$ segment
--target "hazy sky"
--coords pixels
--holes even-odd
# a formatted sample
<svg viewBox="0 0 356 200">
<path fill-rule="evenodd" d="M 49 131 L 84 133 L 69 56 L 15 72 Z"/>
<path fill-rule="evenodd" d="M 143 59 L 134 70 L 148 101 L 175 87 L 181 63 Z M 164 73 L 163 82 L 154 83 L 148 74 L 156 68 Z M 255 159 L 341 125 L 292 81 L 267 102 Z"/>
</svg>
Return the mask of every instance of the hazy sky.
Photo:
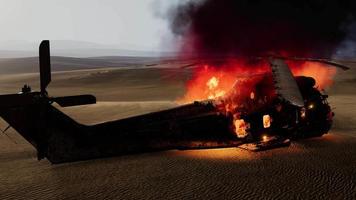
<svg viewBox="0 0 356 200">
<path fill-rule="evenodd" d="M 74 40 L 85 41 L 116 46 L 116 47 L 140 50 L 169 50 L 172 38 L 168 27 L 167 20 L 164 19 L 164 15 L 170 6 L 180 1 L 178 0 L 0 0 L 0 42 L 11 40 L 22 40 L 30 42 L 38 42 L 43 39 L 60 40 Z"/>
</svg>

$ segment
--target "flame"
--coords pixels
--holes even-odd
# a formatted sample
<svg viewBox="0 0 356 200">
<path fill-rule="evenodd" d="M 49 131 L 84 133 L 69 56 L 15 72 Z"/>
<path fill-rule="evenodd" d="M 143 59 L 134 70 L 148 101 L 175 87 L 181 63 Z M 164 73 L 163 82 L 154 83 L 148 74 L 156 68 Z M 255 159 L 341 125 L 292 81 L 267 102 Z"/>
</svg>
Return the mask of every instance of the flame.
<svg viewBox="0 0 356 200">
<path fill-rule="evenodd" d="M 253 91 L 254 84 L 250 84 L 252 83 L 250 75 L 261 73 L 265 73 L 269 71 L 268 65 L 266 63 L 250 64 L 243 61 L 231 60 L 222 65 L 214 65 L 206 64 L 200 65 L 193 69 L 192 75 L 191 79 L 187 82 L 186 87 L 186 92 L 183 97 L 177 100 L 178 103 L 190 103 L 196 101 L 200 101 L 208 99 L 215 99 L 238 93 L 239 95 L 244 94 L 244 96 L 248 95 L 250 97 L 251 92 Z"/>
<path fill-rule="evenodd" d="M 268 62 L 261 61 L 253 63 L 237 60 L 229 60 L 220 65 L 208 64 L 200 65 L 193 69 L 191 78 L 186 85 L 186 92 L 184 96 L 176 101 L 179 103 L 190 103 L 194 101 L 213 100 L 216 107 L 220 112 L 233 116 L 233 122 L 234 131 L 239 139 L 247 135 L 248 124 L 240 117 L 242 112 L 248 113 L 256 110 L 271 103 L 271 101 L 275 96 L 273 81 L 270 75 L 270 68 Z M 333 83 L 332 78 L 336 73 L 336 69 L 331 67 L 327 67 L 323 64 L 312 62 L 304 62 L 288 61 L 287 64 L 289 65 L 294 76 L 306 76 L 313 77 L 316 81 L 318 89 L 323 89 L 328 87 Z M 263 124 L 265 128 L 270 127 L 272 120 L 268 114 L 263 117 Z"/>
<path fill-rule="evenodd" d="M 263 118 L 263 124 L 264 128 L 269 128 L 271 125 L 271 119 L 270 115 L 264 115 Z"/>
<path fill-rule="evenodd" d="M 263 135 L 262 137 L 262 141 L 265 142 L 266 142 L 270 139 L 269 138 L 267 135 Z"/>
<path fill-rule="evenodd" d="M 218 110 L 222 113 L 233 116 L 233 127 L 237 137 L 242 138 L 247 136 L 247 131 L 249 124 L 244 121 L 240 116 L 242 111 L 245 111 L 257 108 L 265 103 L 266 103 L 267 96 L 270 97 L 274 95 L 272 82 L 267 83 L 264 77 L 265 74 L 271 72 L 268 63 L 261 62 L 257 63 L 249 63 L 235 60 L 231 60 L 222 65 L 213 65 L 207 64 L 201 65 L 194 69 L 193 70 L 192 78 L 187 82 L 185 95 L 180 100 L 179 98 L 178 103 L 190 103 L 194 101 L 200 101 L 209 99 L 214 101 L 214 104 Z M 262 74 L 262 76 L 253 76 L 257 74 Z"/>
<path fill-rule="evenodd" d="M 334 83 L 333 79 L 337 72 L 336 67 L 329 66 L 326 64 L 315 62 L 303 62 L 289 61 L 288 64 L 289 65 L 294 76 L 305 76 L 312 77 L 315 79 L 316 83 L 316 87 L 320 90 L 329 88 Z"/>
<path fill-rule="evenodd" d="M 208 88 L 211 90 L 215 89 L 218 85 L 219 83 L 219 81 L 214 75 L 207 83 Z"/>
<path fill-rule="evenodd" d="M 208 94 L 207 98 L 210 99 L 216 99 L 216 98 L 224 96 L 226 93 L 226 91 L 221 89 L 219 89 L 219 82 L 220 80 L 214 76 L 211 79 L 210 78 L 206 84 L 208 88 L 208 91 L 207 89 Z"/>
<path fill-rule="evenodd" d="M 247 134 L 246 129 L 248 128 L 248 124 L 242 119 L 236 119 L 234 120 L 235 132 L 238 138 L 243 138 L 247 136 Z"/>
<path fill-rule="evenodd" d="M 186 93 L 183 98 L 178 101 L 184 103 L 189 103 L 195 101 L 199 101 L 209 99 L 214 99 L 225 95 L 232 87 L 236 78 L 235 78 L 233 74 L 229 74 L 224 68 L 219 69 L 208 65 L 203 65 L 205 66 L 200 66 L 193 72 L 193 76 L 191 80 L 187 84 L 187 89 Z"/>
<path fill-rule="evenodd" d="M 250 95 L 250 99 L 254 99 L 255 97 L 255 96 L 254 92 L 251 92 Z"/>
</svg>

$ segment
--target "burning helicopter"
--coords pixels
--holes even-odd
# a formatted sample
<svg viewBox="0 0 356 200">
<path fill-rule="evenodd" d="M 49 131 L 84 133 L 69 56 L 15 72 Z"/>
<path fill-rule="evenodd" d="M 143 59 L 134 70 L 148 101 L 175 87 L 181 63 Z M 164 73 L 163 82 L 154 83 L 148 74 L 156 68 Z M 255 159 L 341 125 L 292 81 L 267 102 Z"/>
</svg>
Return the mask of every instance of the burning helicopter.
<svg viewBox="0 0 356 200">
<path fill-rule="evenodd" d="M 287 58 L 274 56 L 266 58 L 257 58 L 268 60 L 273 76 L 264 78 L 272 83 L 267 86 L 274 88 L 275 96 L 252 108 L 247 105 L 226 109 L 232 98 L 239 98 L 239 94 L 223 95 L 228 98 L 218 98 L 190 103 L 171 109 L 89 126 L 80 124 L 56 108 L 51 104 L 56 103 L 63 107 L 96 104 L 96 98 L 91 95 L 86 95 L 59 97 L 52 97 L 45 91 L 51 80 L 50 50 L 49 41 L 45 40 L 40 45 L 39 53 L 40 67 L 40 92 L 33 92 L 29 86 L 23 87 L 21 92 L 17 94 L 0 95 L 0 116 L 30 143 L 37 149 L 38 160 L 46 158 L 53 164 L 135 153 L 174 149 L 216 148 L 225 147 L 239 147 L 257 151 L 282 146 L 288 146 L 291 139 L 320 136 L 328 132 L 332 124 L 333 113 L 327 101 L 327 96 L 318 91 L 315 87 L 315 80 L 310 77 L 294 77 L 285 61 Z M 310 59 L 310 61 L 321 62 L 347 69 L 345 66 L 322 59 Z M 252 93 L 250 100 L 255 100 Z"/>
</svg>

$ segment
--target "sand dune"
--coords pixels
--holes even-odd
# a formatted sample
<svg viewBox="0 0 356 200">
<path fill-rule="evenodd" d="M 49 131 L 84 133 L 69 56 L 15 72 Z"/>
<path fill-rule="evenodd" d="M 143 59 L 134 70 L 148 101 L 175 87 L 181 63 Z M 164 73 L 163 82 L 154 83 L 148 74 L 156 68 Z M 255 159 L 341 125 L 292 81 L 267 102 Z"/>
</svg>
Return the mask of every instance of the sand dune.
<svg viewBox="0 0 356 200">
<path fill-rule="evenodd" d="M 53 71 L 63 71 L 89 69 L 93 69 L 113 67 L 117 68 L 131 66 L 137 67 L 156 64 L 160 64 L 162 62 L 160 58 L 142 57 L 130 57 L 126 56 L 109 57 L 100 57 L 80 58 L 68 57 L 52 56 L 51 62 Z M 25 73 L 38 72 L 39 61 L 39 57 L 28 57 L 24 58 L 0 58 L 0 74 L 12 74 Z"/>
<path fill-rule="evenodd" d="M 35 150 L 11 128 L 6 135 L 0 133 L 0 199 L 191 199 L 195 198 L 202 199 L 356 199 L 356 109 L 354 88 L 356 84 L 356 73 L 338 73 L 334 87 L 329 89 L 331 104 L 336 108 L 335 127 L 329 134 L 319 138 L 297 141 L 289 147 L 256 153 L 249 152 L 238 148 L 185 151 L 170 151 L 118 157 L 58 165 L 51 165 L 47 160 L 37 161 Z M 139 69 L 105 69 L 55 73 L 49 90 L 52 95 L 68 95 L 80 93 L 92 93 L 98 96 L 99 104 L 89 106 L 62 109 L 78 121 L 89 124 L 150 112 L 174 106 L 174 100 L 184 92 L 183 86 L 184 80 L 190 75 L 189 71 L 173 69 L 165 70 L 151 67 Z M 26 75 L 0 76 L 1 93 L 15 92 L 24 80 L 37 87 L 37 74 L 24 74 Z M 0 125 L 2 129 L 7 125 L 0 119 Z"/>
</svg>

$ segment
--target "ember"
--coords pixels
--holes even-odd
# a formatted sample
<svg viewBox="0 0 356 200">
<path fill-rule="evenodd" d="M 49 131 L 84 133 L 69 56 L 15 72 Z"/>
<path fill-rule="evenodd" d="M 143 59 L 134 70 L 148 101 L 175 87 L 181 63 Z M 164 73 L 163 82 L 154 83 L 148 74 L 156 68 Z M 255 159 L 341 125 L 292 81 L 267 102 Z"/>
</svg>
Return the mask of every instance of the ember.
<svg viewBox="0 0 356 200">
<path fill-rule="evenodd" d="M 263 118 L 263 124 L 264 128 L 269 128 L 271 125 L 271 119 L 270 115 L 264 115 Z"/>
<path fill-rule="evenodd" d="M 243 138 L 247 136 L 246 128 L 247 130 L 248 126 L 248 123 L 247 125 L 243 119 L 238 119 L 234 121 L 235 128 L 235 132 L 238 138 Z"/>
</svg>

